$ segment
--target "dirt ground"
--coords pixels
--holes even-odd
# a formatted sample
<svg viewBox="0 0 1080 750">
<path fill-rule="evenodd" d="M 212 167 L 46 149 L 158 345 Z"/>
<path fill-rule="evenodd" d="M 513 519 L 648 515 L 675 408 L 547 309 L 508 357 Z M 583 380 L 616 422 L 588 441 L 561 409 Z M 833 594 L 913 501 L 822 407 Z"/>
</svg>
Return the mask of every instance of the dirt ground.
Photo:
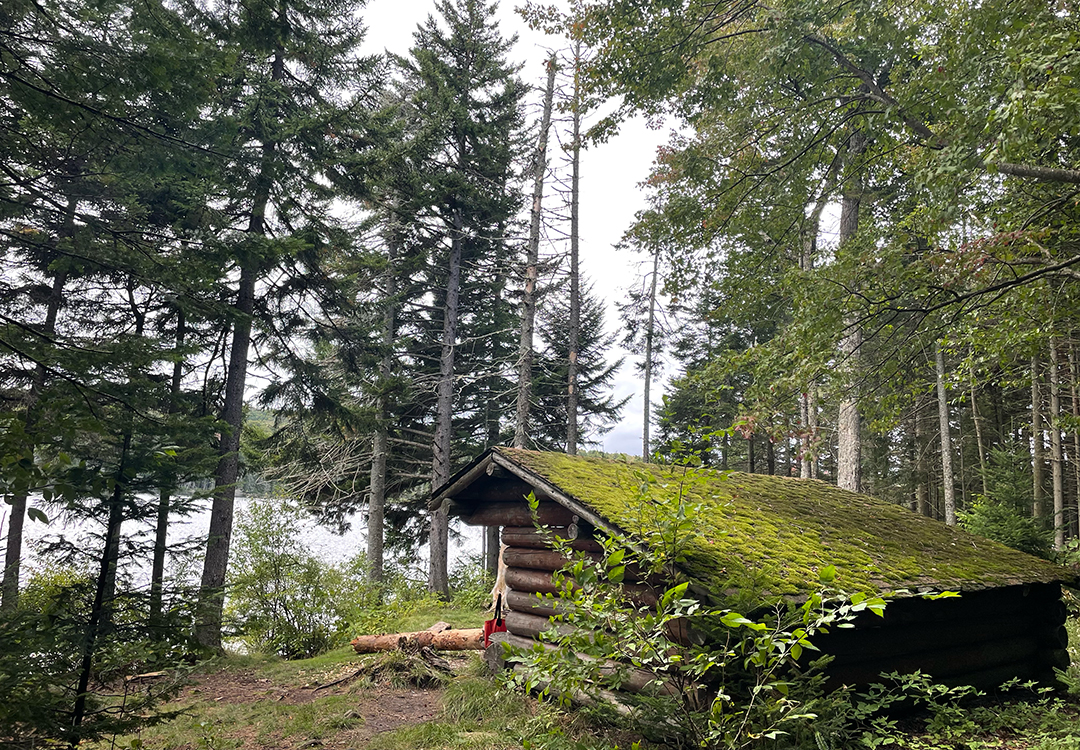
<svg viewBox="0 0 1080 750">
<path fill-rule="evenodd" d="M 193 750 L 216 750 L 223 748 L 242 750 L 297 750 L 301 748 L 326 748 L 336 750 L 362 750 L 372 738 L 382 733 L 437 719 L 441 708 L 443 690 L 439 688 L 416 688 L 378 682 L 357 689 L 351 676 L 356 671 L 356 664 L 342 664 L 336 671 L 318 675 L 315 682 L 304 685 L 282 685 L 252 669 L 226 669 L 201 674 L 178 696 L 177 703 L 210 705 L 212 714 L 234 717 L 230 720 L 216 720 L 202 738 L 185 745 Z M 319 707 L 310 705 L 334 696 L 347 696 L 347 701 L 336 701 L 336 714 L 329 716 L 314 739 L 308 732 L 289 732 L 287 728 L 295 713 L 300 713 L 305 706 L 316 713 Z M 246 722 L 241 718 L 250 710 L 265 709 L 268 701 L 280 707 L 272 712 L 280 718 L 280 727 L 268 730 L 266 720 Z M 448 658 L 455 671 L 465 667 L 466 657 Z M 296 712 L 288 711 L 288 706 L 298 707 Z M 339 709 L 343 703 L 348 706 L 343 712 Z"/>
</svg>

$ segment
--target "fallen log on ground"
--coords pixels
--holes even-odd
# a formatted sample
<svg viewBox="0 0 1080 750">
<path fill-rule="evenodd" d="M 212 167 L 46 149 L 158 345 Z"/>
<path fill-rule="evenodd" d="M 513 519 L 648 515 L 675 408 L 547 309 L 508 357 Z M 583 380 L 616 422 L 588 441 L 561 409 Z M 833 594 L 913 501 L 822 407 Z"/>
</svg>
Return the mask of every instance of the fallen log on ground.
<svg viewBox="0 0 1080 750">
<path fill-rule="evenodd" d="M 417 632 L 359 636 L 350 643 L 357 653 L 362 654 L 399 649 L 410 650 L 418 650 L 425 647 L 436 650 L 457 651 L 483 649 L 483 628 L 444 630 L 440 632 L 433 632 L 429 630 Z"/>
</svg>

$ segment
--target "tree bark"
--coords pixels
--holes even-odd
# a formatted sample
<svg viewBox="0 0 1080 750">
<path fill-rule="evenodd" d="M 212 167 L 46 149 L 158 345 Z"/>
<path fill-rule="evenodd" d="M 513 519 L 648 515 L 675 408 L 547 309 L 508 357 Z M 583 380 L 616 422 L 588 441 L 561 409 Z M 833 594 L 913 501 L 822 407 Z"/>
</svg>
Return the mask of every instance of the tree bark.
<svg viewBox="0 0 1080 750">
<path fill-rule="evenodd" d="M 436 423 L 433 446 L 432 490 L 438 489 L 449 480 L 451 473 L 452 416 L 454 397 L 454 369 L 459 311 L 462 248 L 464 227 L 461 209 L 456 207 L 453 216 L 454 225 L 448 264 L 448 277 L 443 319 L 442 347 L 437 395 Z M 429 566 L 428 589 L 444 598 L 449 598 L 448 570 L 448 510 L 445 502 L 431 513 L 429 540 Z M 459 143 L 460 155 L 464 156 L 464 145 Z"/>
<path fill-rule="evenodd" d="M 838 454 L 837 483 L 839 487 L 857 492 L 862 491 L 861 444 L 861 415 L 859 411 L 859 390 L 855 382 L 859 376 L 859 363 L 862 340 L 862 332 L 858 323 L 850 317 L 845 320 L 845 332 L 840 343 L 844 371 L 848 378 L 839 407 L 838 424 Z M 843 191 L 838 242 L 840 249 L 854 239 L 858 232 L 863 191 L 862 179 L 856 162 L 866 149 L 866 137 L 860 130 L 852 134 L 847 149 L 847 167 L 851 175 Z"/>
<path fill-rule="evenodd" d="M 93 663 L 98 638 L 105 624 L 111 621 L 113 594 L 111 583 L 115 580 L 121 529 L 123 518 L 123 501 L 127 483 L 127 462 L 132 440 L 132 432 L 129 426 L 124 434 L 113 491 L 110 496 L 108 505 L 109 511 L 92 607 L 83 638 L 79 679 L 71 715 L 72 737 L 71 747 L 77 746 L 78 730 L 86 715 L 89 685 L 93 672 Z"/>
<path fill-rule="evenodd" d="M 226 424 L 219 442 L 219 460 L 216 470 L 209 529 L 196 615 L 195 638 L 201 646 L 221 653 L 221 630 L 225 583 L 233 522 L 236 485 L 239 474 L 239 453 L 243 419 L 243 403 L 252 325 L 257 270 L 249 264 L 242 268 L 234 312 L 235 316 L 222 419 Z"/>
<path fill-rule="evenodd" d="M 840 161 L 838 157 L 831 164 L 822 189 L 801 232 L 799 266 L 801 271 L 808 272 L 814 269 L 821 217 L 835 189 Z M 807 386 L 800 403 L 802 424 L 804 431 L 801 442 L 800 478 L 818 478 L 818 462 L 816 457 L 817 433 L 817 403 L 814 383 L 811 381 Z"/>
<path fill-rule="evenodd" d="M 642 460 L 649 461 L 651 456 L 650 439 L 651 405 L 651 383 L 653 375 L 653 356 L 655 329 L 656 298 L 658 282 L 660 253 L 658 249 L 654 249 L 652 274 L 649 297 L 649 306 L 645 339 L 645 360 L 643 393 Z"/>
<path fill-rule="evenodd" d="M 1073 531 L 1074 538 L 1080 538 L 1080 399 L 1078 399 L 1078 370 L 1075 344 L 1070 344 L 1068 353 L 1070 372 L 1070 383 L 1071 409 L 1074 420 L 1072 464 L 1074 476 L 1074 498 L 1077 510 L 1076 525 Z"/>
<path fill-rule="evenodd" d="M 518 381 L 514 441 L 515 448 L 526 448 L 532 392 L 532 370 L 534 358 L 533 345 L 535 322 L 542 202 L 547 162 L 547 145 L 552 113 L 556 67 L 555 55 L 547 60 L 547 80 L 538 142 L 533 164 L 533 195 L 530 216 L 530 231 L 526 262 L 526 275 L 522 303 L 521 332 L 519 346 Z"/>
<path fill-rule="evenodd" d="M 922 411 L 922 397 L 916 396 L 915 430 L 916 456 L 915 470 L 916 476 L 916 509 L 919 514 L 926 517 L 932 517 L 929 487 L 929 473 L 926 460 L 926 431 Z"/>
<path fill-rule="evenodd" d="M 1031 367 L 1032 389 L 1032 409 L 1031 413 L 1032 431 L 1033 502 L 1032 509 L 1032 517 L 1037 518 L 1045 517 L 1045 483 L 1044 478 L 1045 456 L 1044 433 L 1042 410 L 1042 401 L 1039 358 L 1037 354 L 1032 356 Z"/>
<path fill-rule="evenodd" d="M 1062 435 L 1059 422 L 1060 414 L 1061 388 L 1058 361 L 1058 339 L 1052 336 L 1049 343 L 1050 355 L 1049 368 L 1050 390 L 1050 406 L 1049 421 L 1051 445 L 1051 466 L 1052 470 L 1054 541 L 1055 549 L 1059 550 L 1063 549 L 1065 538 L 1064 498 L 1064 460 Z"/>
<path fill-rule="evenodd" d="M 372 462 L 369 479 L 369 497 L 367 519 L 367 551 L 368 573 L 373 583 L 380 584 L 384 582 L 384 527 L 387 469 L 389 450 L 389 398 L 387 390 L 394 363 L 394 342 L 397 314 L 397 290 L 398 219 L 392 206 L 386 235 L 387 251 L 382 328 L 380 334 L 381 354 L 379 364 L 379 375 L 380 381 L 376 403 L 376 423 L 373 438 Z"/>
<path fill-rule="evenodd" d="M 161 627 L 162 623 L 165 560 L 167 549 L 167 536 L 171 502 L 176 482 L 174 476 L 170 476 L 159 491 L 151 574 L 149 598 L 149 621 L 152 627 Z M 176 313 L 175 349 L 176 354 L 170 386 L 170 402 L 168 406 L 168 414 L 176 414 L 183 375 L 183 361 L 180 353 L 183 349 L 186 335 L 185 313 L 182 307 L 177 306 Z"/>
<path fill-rule="evenodd" d="M 943 500 L 945 523 L 950 526 L 956 526 L 956 509 L 954 479 L 952 463 L 952 455 L 953 451 L 949 421 L 948 405 L 944 380 L 945 374 L 945 367 L 942 347 L 939 341 L 935 348 L 936 382 L 941 450 Z"/>
<path fill-rule="evenodd" d="M 986 451 L 982 428 L 982 419 L 979 414 L 977 400 L 976 383 L 974 373 L 974 367 L 972 366 L 969 376 L 971 411 L 972 409 L 972 418 L 975 430 L 980 471 L 982 494 L 984 498 L 989 496 L 988 484 Z"/>
<path fill-rule="evenodd" d="M 428 647 L 437 650 L 447 650 L 458 651 L 483 649 L 483 628 L 448 630 L 439 632 L 425 631 L 389 634 L 359 636 L 350 643 L 357 654 L 364 654 L 401 649 Z"/>
<path fill-rule="evenodd" d="M 569 334 L 567 424 L 567 454 L 576 456 L 578 445 L 578 402 L 577 383 L 580 328 L 579 224 L 580 138 L 581 113 L 580 108 L 580 65 L 581 43 L 576 40 L 574 51 L 574 70 L 572 103 L 571 107 L 573 128 L 572 153 L 570 253 L 570 319 Z"/>
</svg>

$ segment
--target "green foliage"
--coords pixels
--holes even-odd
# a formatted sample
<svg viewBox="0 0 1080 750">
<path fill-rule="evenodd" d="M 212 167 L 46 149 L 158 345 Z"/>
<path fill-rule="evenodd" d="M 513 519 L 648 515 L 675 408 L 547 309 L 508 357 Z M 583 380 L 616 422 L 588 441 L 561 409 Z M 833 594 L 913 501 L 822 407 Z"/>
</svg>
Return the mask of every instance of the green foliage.
<svg viewBox="0 0 1080 750">
<path fill-rule="evenodd" d="M 981 498 L 977 500 L 965 511 L 958 512 L 959 523 L 969 532 L 994 540 L 1014 549 L 1046 559 L 1051 559 L 1053 555 L 1053 531 L 1045 528 L 1039 521 L 1019 512 L 1012 507 Z"/>
<path fill-rule="evenodd" d="M 87 714 L 80 725 L 73 728 L 71 720 L 82 670 L 83 644 L 92 607 L 95 583 L 91 577 L 66 569 L 50 569 L 31 576 L 15 611 L 0 617 L 0 717 L 0 747 L 17 748 L 95 740 L 113 734 L 130 732 L 169 718 L 171 714 L 158 712 L 159 704 L 179 690 L 184 672 L 174 672 L 169 679 L 152 684 L 149 688 L 118 696 L 113 687 L 123 676 L 145 671 L 173 661 L 167 645 L 150 640 L 141 626 L 145 616 L 135 601 L 125 598 L 114 603 L 110 627 L 99 637 L 94 656 L 94 671 L 87 698 Z"/>
<path fill-rule="evenodd" d="M 934 683 L 925 673 L 916 672 L 906 675 L 891 673 L 882 675 L 883 680 L 862 691 L 840 696 L 847 704 L 838 710 L 847 718 L 848 729 L 836 738 L 843 744 L 823 744 L 827 748 L 865 747 L 870 748 L 892 747 L 928 750 L 945 747 L 1009 747 L 1010 738 L 1023 738 L 1024 748 L 1068 748 L 1080 745 L 1080 732 L 1076 727 L 1077 706 L 1055 693 L 1052 688 L 1013 679 L 1004 684 L 992 700 L 970 686 L 947 686 Z"/>
<path fill-rule="evenodd" d="M 537 325 L 539 335 L 546 343 L 535 359 L 532 392 L 532 409 L 530 438 L 538 449 L 560 451 L 565 447 L 567 424 L 567 387 L 569 364 L 569 301 L 562 288 L 557 287 L 546 292 L 539 309 Z M 618 422 L 629 397 L 617 400 L 611 392 L 612 381 L 623 364 L 623 359 L 610 360 L 609 354 L 617 339 L 615 335 L 605 333 L 603 301 L 594 294 L 592 286 L 587 284 L 581 290 L 577 369 L 579 443 L 592 446 Z"/>
<path fill-rule="evenodd" d="M 233 562 L 231 566 L 227 613 L 239 626 L 238 634 L 249 648 L 256 651 L 278 654 L 286 658 L 313 657 L 337 644 L 342 630 L 342 622 L 333 596 L 342 584 L 342 572 L 319 560 L 305 550 L 300 540 L 302 535 L 298 508 L 284 500 L 256 500 L 237 519 Z"/>
<path fill-rule="evenodd" d="M 702 478 L 690 476 L 669 496 L 650 493 L 650 484 L 644 483 L 637 503 L 648 510 L 650 543 L 642 547 L 632 539 L 604 539 L 605 553 L 601 562 L 579 555 L 563 569 L 561 594 L 566 610 L 542 637 L 556 646 L 553 650 L 538 644 L 527 652 L 510 651 L 510 657 L 524 667 L 509 679 L 515 684 L 567 703 L 587 699 L 601 707 L 610 705 L 600 692 L 635 681 L 637 690 L 619 695 L 634 710 L 630 717 L 647 737 L 663 737 L 668 744 L 709 748 L 740 748 L 783 737 L 818 720 L 817 705 L 823 702 L 820 662 L 810 663 L 814 635 L 844 626 L 860 612 L 883 613 L 884 599 L 858 594 L 848 597 L 832 587 L 838 573 L 832 565 L 820 568 L 819 587 L 801 606 L 780 606 L 755 619 L 736 611 L 705 606 L 690 593 L 690 581 L 682 581 L 663 592 L 655 608 L 638 602 L 620 584 L 631 575 L 661 574 L 669 578 L 699 535 L 702 524 L 689 489 Z M 551 536 L 552 546 L 573 557 L 568 543 Z"/>
<path fill-rule="evenodd" d="M 449 573 L 449 581 L 451 593 L 451 601 L 453 605 L 465 609 L 481 609 L 489 606 L 491 602 L 491 590 L 494 583 L 494 579 L 484 566 L 483 561 L 479 555 L 459 558 L 455 566 Z"/>
<path fill-rule="evenodd" d="M 226 612 L 235 627 L 235 635 L 252 652 L 277 655 L 289 659 L 310 658 L 343 644 L 356 635 L 426 629 L 437 619 L 446 619 L 458 627 L 476 627 L 483 617 L 479 610 L 488 604 L 491 582 L 476 561 L 465 560 L 454 570 L 452 610 L 444 611 L 446 605 L 426 589 L 418 572 L 388 564 L 381 585 L 368 577 L 366 557 L 361 554 L 338 566 L 324 562 L 306 550 L 302 542 L 302 510 L 288 499 L 253 500 L 237 519 Z"/>
</svg>

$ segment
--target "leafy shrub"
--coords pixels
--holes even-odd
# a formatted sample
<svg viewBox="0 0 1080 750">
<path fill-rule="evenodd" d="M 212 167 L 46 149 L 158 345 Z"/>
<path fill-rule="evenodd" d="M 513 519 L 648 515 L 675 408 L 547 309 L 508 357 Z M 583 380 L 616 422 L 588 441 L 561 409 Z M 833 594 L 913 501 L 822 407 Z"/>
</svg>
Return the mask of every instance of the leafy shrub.
<svg viewBox="0 0 1080 750">
<path fill-rule="evenodd" d="M 366 557 L 361 554 L 343 566 L 342 585 L 335 599 L 341 619 L 341 623 L 347 633 L 354 635 L 396 632 L 403 629 L 402 623 L 422 611 L 445 605 L 436 595 L 427 591 L 426 582 L 400 565 L 388 564 L 384 566 L 384 580 L 381 585 L 371 581 L 368 572 Z"/>
<path fill-rule="evenodd" d="M 492 587 L 495 580 L 485 568 L 480 555 L 473 555 L 459 559 L 450 573 L 449 580 L 452 602 L 456 606 L 466 609 L 480 609 L 490 605 Z"/>
<path fill-rule="evenodd" d="M 259 652 L 277 654 L 285 658 L 302 658 L 314 656 L 337 645 L 342 627 L 334 593 L 343 586 L 342 571 L 321 561 L 306 551 L 300 542 L 301 532 L 299 509 L 289 500 L 256 500 L 238 517 L 235 533 L 234 555 L 230 567 L 227 607 L 227 614 L 237 628 L 236 633 L 248 648 Z"/>
<path fill-rule="evenodd" d="M 111 625 L 96 639 L 92 659 L 93 669 L 87 695 L 85 718 L 78 727 L 72 726 L 72 716 L 82 674 L 86 632 L 94 598 L 95 580 L 90 576 L 68 569 L 54 568 L 33 574 L 20 596 L 18 610 L 0 617 L 0 721 L 0 747 L 36 747 L 101 739 L 111 734 L 131 732 L 168 716 L 154 713 L 154 707 L 178 688 L 178 679 L 155 683 L 150 689 L 126 696 L 120 707 L 112 689 L 101 689 L 122 675 L 136 673 L 162 659 L 162 645 L 151 640 L 140 623 L 145 619 L 136 599 L 121 596 L 114 601 Z"/>
</svg>

